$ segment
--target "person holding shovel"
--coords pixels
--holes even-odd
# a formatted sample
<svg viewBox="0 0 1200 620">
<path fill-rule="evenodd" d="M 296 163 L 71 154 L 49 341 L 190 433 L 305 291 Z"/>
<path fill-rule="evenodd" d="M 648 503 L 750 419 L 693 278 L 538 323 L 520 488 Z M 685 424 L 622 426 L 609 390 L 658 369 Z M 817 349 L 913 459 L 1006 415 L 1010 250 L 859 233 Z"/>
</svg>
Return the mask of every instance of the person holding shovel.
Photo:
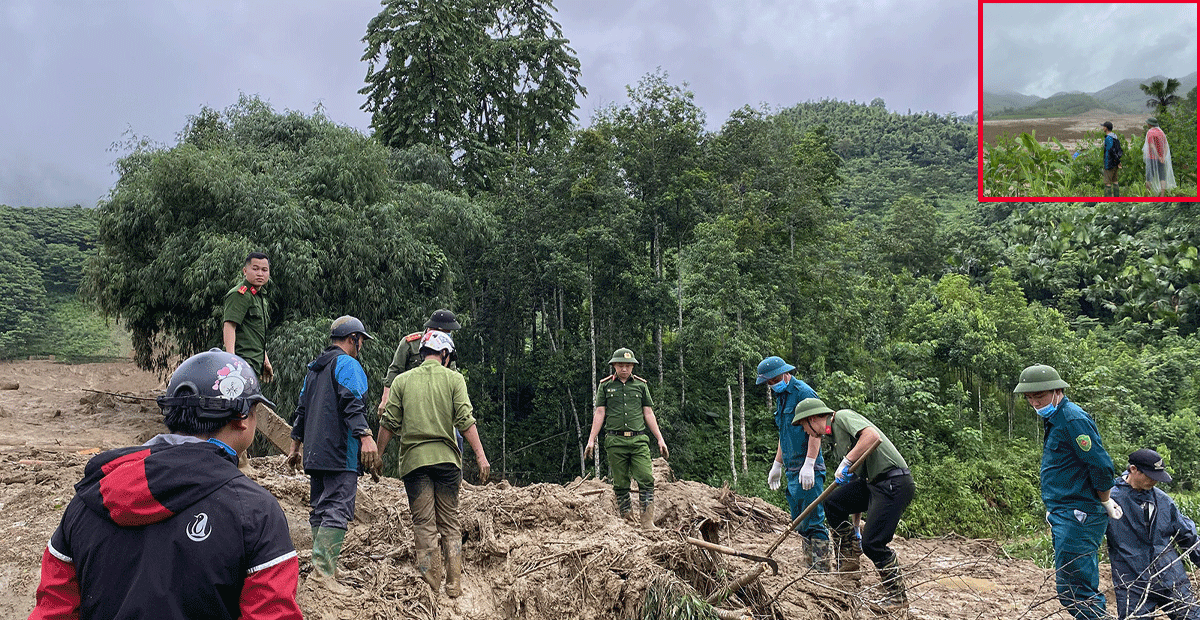
<svg viewBox="0 0 1200 620">
<path fill-rule="evenodd" d="M 768 486 L 772 491 L 780 489 L 782 478 L 786 477 L 785 494 L 793 520 L 823 492 L 827 469 L 821 452 L 821 437 L 808 435 L 803 429 L 792 424 L 797 405 L 806 398 L 817 398 L 815 391 L 805 382 L 790 375 L 795 368 L 777 356 L 770 356 L 758 363 L 756 384 L 766 384 L 773 392 L 776 404 L 774 418 L 779 434 L 777 449 L 768 477 Z M 829 572 L 829 536 L 825 526 L 825 517 L 823 507 L 819 505 L 795 529 L 804 540 L 809 562 L 815 572 Z"/>
<path fill-rule="evenodd" d="M 854 573 L 858 571 L 860 553 L 866 555 L 876 566 L 885 595 L 882 605 L 883 609 L 900 609 L 908 604 L 906 589 L 897 555 L 888 545 L 892 541 L 899 522 L 915 493 L 915 485 L 907 463 L 884 433 L 865 417 L 849 409 L 834 411 L 818 398 L 808 398 L 797 404 L 791 424 L 802 427 L 809 436 L 817 437 L 832 436 L 831 456 L 840 461 L 835 471 L 835 480 L 840 487 L 831 493 L 825 503 L 825 512 L 839 555 L 839 572 Z M 853 513 L 868 513 L 862 537 L 860 550 L 850 518 Z M 848 470 L 861 459 L 866 459 L 854 474 Z M 871 454 L 866 454 L 877 441 L 878 445 Z"/>
<path fill-rule="evenodd" d="M 1059 600 L 1075 620 L 1088 620 L 1107 617 L 1105 598 L 1099 589 L 1099 549 L 1110 519 L 1123 518 L 1121 506 L 1109 496 L 1113 483 L 1113 463 L 1102 442 L 1096 424 L 1088 414 L 1065 396 L 1063 390 L 1069 386 L 1054 368 L 1046 365 L 1035 365 L 1024 368 L 1014 392 L 1022 395 L 1044 423 L 1044 440 L 1040 470 L 1041 495 L 1047 510 L 1046 520 L 1051 526 L 1055 565 L 1056 587 Z"/>
</svg>

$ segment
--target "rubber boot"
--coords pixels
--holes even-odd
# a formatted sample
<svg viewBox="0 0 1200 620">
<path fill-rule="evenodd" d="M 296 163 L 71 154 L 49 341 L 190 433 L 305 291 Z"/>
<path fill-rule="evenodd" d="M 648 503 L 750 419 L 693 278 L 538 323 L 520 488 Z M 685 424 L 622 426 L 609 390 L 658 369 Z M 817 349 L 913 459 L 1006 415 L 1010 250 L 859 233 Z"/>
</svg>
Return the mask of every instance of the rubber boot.
<svg viewBox="0 0 1200 620">
<path fill-rule="evenodd" d="M 861 549 L 857 540 L 854 535 L 853 527 L 848 521 L 832 531 L 833 541 L 838 553 L 838 570 L 847 576 L 855 579 L 859 578 Z"/>
<path fill-rule="evenodd" d="M 655 510 L 653 501 L 650 501 L 643 504 L 641 515 L 640 524 L 643 531 L 649 531 L 658 530 L 654 523 Z"/>
<path fill-rule="evenodd" d="M 462 565 L 462 551 L 461 540 L 449 540 L 443 537 L 442 544 L 443 556 L 446 569 L 445 591 L 452 598 L 456 598 L 462 595 L 461 579 Z"/>
<path fill-rule="evenodd" d="M 353 593 L 350 589 L 338 583 L 336 579 L 336 565 L 343 543 L 346 530 L 336 528 L 316 527 L 313 533 L 313 547 L 312 556 L 313 570 L 309 577 L 312 586 L 318 586 L 340 596 L 347 596 Z"/>
<path fill-rule="evenodd" d="M 889 560 L 881 566 L 877 566 L 884 594 L 881 606 L 884 610 L 892 611 L 908 607 L 906 588 L 898 558 L 893 554 Z"/>
<path fill-rule="evenodd" d="M 637 520 L 632 510 L 632 503 L 629 490 L 615 491 L 617 505 L 620 518 L 624 519 L 632 524 L 637 524 Z"/>
<path fill-rule="evenodd" d="M 1119 197 L 1120 195 L 1119 188 L 1119 184 L 1113 184 L 1113 189 L 1112 196 L 1115 197 Z"/>
<path fill-rule="evenodd" d="M 416 563 L 417 569 L 422 577 L 431 588 L 435 594 L 440 591 L 442 583 L 442 576 L 441 571 L 434 561 L 434 555 L 437 550 L 435 546 L 430 548 L 419 548 L 415 549 Z"/>
<path fill-rule="evenodd" d="M 830 570 L 830 558 L 831 552 L 830 545 L 830 541 L 825 539 L 810 538 L 808 541 L 808 548 L 813 572 L 822 573 L 828 573 Z"/>
</svg>

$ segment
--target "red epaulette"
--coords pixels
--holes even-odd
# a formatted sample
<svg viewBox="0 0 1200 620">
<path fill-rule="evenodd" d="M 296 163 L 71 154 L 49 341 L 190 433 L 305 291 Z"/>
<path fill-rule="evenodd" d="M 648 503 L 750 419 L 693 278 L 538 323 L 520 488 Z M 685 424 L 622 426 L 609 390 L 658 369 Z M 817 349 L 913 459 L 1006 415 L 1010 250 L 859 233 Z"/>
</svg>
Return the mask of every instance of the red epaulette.
<svg viewBox="0 0 1200 620">
<path fill-rule="evenodd" d="M 409 335 L 405 337 L 405 341 L 410 342 L 418 340 L 424 335 L 420 332 L 409 334 Z"/>
<path fill-rule="evenodd" d="M 631 378 L 635 379 L 644 383 L 648 383 L 649 382 L 645 379 L 635 374 L 631 374 Z"/>
<path fill-rule="evenodd" d="M 237 289 L 239 293 L 240 294 L 244 294 L 248 290 L 248 286 L 244 285 L 243 285 Z"/>
</svg>

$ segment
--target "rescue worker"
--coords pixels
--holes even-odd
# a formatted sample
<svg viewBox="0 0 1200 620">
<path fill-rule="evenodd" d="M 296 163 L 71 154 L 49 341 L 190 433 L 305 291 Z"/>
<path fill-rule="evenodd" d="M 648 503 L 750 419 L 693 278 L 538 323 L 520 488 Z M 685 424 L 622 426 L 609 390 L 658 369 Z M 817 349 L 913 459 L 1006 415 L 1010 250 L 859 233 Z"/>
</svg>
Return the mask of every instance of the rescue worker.
<svg viewBox="0 0 1200 620">
<path fill-rule="evenodd" d="M 453 330 L 462 329 L 454 313 L 446 309 L 439 309 L 434 312 L 424 325 L 425 331 L 411 333 L 404 337 L 396 349 L 384 380 L 383 394 L 378 407 L 379 415 L 382 416 L 389 396 L 390 387 L 396 376 L 422 364 L 424 360 L 419 351 L 423 336 L 431 331 L 438 331 L 450 334 Z M 456 361 L 451 359 L 448 368 L 452 370 L 457 370 Z"/>
<path fill-rule="evenodd" d="M 295 599 L 299 566 L 284 513 L 275 497 L 237 470 L 237 452 L 244 452 L 253 441 L 259 408 L 272 405 L 261 393 L 257 377 L 246 360 L 215 348 L 188 358 L 172 373 L 165 395 L 157 399 L 169 433 L 157 435 L 141 446 L 110 450 L 92 458 L 45 551 L 31 620 L 76 618 L 249 619 L 263 618 L 299 620 L 303 617 Z"/>
<path fill-rule="evenodd" d="M 778 430 L 777 451 L 767 478 L 770 490 L 779 490 L 782 478 L 786 477 L 785 494 L 793 520 L 823 492 L 826 468 L 822 454 L 820 437 L 808 435 L 801 427 L 792 425 L 795 408 L 804 399 L 817 397 L 815 391 L 803 381 L 790 375 L 795 368 L 777 356 L 770 356 L 758 363 L 756 384 L 766 384 L 774 394 L 775 405 L 774 420 Z M 825 526 L 824 506 L 818 505 L 803 522 L 796 527 L 797 533 L 803 538 L 810 565 L 818 572 L 829 572 L 829 536 Z"/>
<path fill-rule="evenodd" d="M 1180 553 L 1186 554 L 1193 565 L 1200 566 L 1200 541 L 1194 522 L 1183 514 L 1172 499 L 1155 485 L 1172 482 L 1172 478 L 1165 468 L 1162 457 L 1154 450 L 1140 449 L 1130 455 L 1128 468 L 1115 482 L 1110 496 L 1122 509 L 1123 519 L 1109 519 L 1107 526 L 1107 542 L 1119 620 L 1153 617 L 1164 613 L 1172 620 L 1200 620 L 1200 607 L 1195 598 Z"/>
<path fill-rule="evenodd" d="M 245 260 L 242 272 L 244 277 L 243 282 L 229 290 L 225 295 L 222 319 L 222 347 L 226 352 L 240 356 L 250 364 L 256 375 L 264 382 L 270 382 L 273 377 L 273 369 L 265 349 L 266 338 L 270 317 L 270 305 L 266 289 L 270 276 L 270 265 L 266 254 L 259 252 L 250 252 Z"/>
<path fill-rule="evenodd" d="M 859 554 L 864 554 L 875 564 L 885 595 L 881 606 L 887 610 L 903 608 L 908 604 L 906 589 L 898 557 L 888 545 L 893 539 L 901 517 L 912 500 L 915 492 L 915 485 L 907 463 L 884 433 L 865 417 L 849 409 L 834 411 L 817 398 L 808 398 L 796 406 L 792 422 L 813 437 L 832 436 L 831 455 L 840 460 L 834 477 L 840 487 L 829 495 L 825 504 L 825 513 L 839 553 L 839 571 L 853 576 L 859 569 Z M 867 521 L 862 531 L 861 550 L 850 520 L 851 514 L 867 512 Z M 859 461 L 877 439 L 880 443 L 855 473 L 850 473 L 849 468 Z"/>
<path fill-rule="evenodd" d="M 1105 597 L 1099 592 L 1099 548 L 1110 518 L 1121 519 L 1123 510 L 1110 496 L 1113 480 L 1113 465 L 1092 418 L 1064 395 L 1063 390 L 1069 386 L 1054 368 L 1044 365 L 1032 365 L 1023 370 L 1013 393 L 1022 394 L 1044 423 L 1044 440 L 1040 470 L 1041 492 L 1052 531 L 1055 565 L 1056 585 L 1059 601 L 1076 620 L 1107 618 Z"/>
<path fill-rule="evenodd" d="M 462 540 L 458 514 L 458 497 L 462 479 L 462 456 L 455 439 L 455 430 L 459 431 L 473 450 L 479 467 L 481 481 L 486 481 L 490 473 L 490 465 L 481 442 L 463 376 L 448 367 L 455 350 L 452 337 L 448 333 L 432 330 L 423 335 L 419 351 L 424 359 L 421 365 L 397 376 L 394 380 L 380 425 L 380 450 L 385 449 L 394 434 L 399 440 L 399 475 L 403 479 L 412 519 L 417 570 L 436 594 L 441 589 L 442 574 L 433 559 L 440 542 L 446 574 L 445 591 L 451 597 L 461 596 Z"/>
<path fill-rule="evenodd" d="M 659 450 L 664 459 L 669 458 L 669 451 L 659 429 L 653 410 L 653 402 L 648 385 L 644 379 L 633 376 L 633 366 L 639 363 L 630 349 L 620 348 L 615 351 L 610 361 L 613 371 L 612 378 L 601 382 L 597 389 L 593 420 L 584 456 L 588 459 L 594 452 L 596 438 L 603 426 L 606 432 L 605 445 L 619 512 L 622 518 L 633 519 L 630 492 L 631 478 L 638 483 L 641 507 L 641 527 L 646 530 L 656 529 L 654 522 L 654 483 L 649 446 L 644 436 L 648 430 L 657 441 Z"/>
<path fill-rule="evenodd" d="M 358 477 L 368 471 L 377 480 L 383 466 L 365 415 L 367 410 L 363 399 L 368 389 L 367 377 L 358 359 L 366 340 L 373 339 L 359 319 L 346 315 L 334 320 L 331 326 L 331 344 L 313 361 L 309 363 L 293 417 L 292 444 L 286 463 L 294 469 L 302 468 L 310 478 L 310 523 L 313 539 L 311 584 L 344 595 L 349 592 L 336 582 L 336 568 L 349 522 L 354 516 Z"/>
</svg>

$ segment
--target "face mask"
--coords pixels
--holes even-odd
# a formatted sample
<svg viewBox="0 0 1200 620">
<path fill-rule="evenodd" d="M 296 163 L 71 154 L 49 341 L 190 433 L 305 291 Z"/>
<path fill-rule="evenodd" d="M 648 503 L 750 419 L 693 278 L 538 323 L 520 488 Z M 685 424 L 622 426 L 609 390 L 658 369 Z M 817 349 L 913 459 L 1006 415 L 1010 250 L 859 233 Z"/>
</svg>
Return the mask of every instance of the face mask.
<svg viewBox="0 0 1200 620">
<path fill-rule="evenodd" d="M 1044 418 L 1048 418 L 1054 412 L 1058 405 L 1052 402 L 1039 409 L 1035 409 L 1035 411 L 1040 417 Z"/>
<path fill-rule="evenodd" d="M 772 390 L 777 393 L 781 393 L 786 390 L 788 383 L 786 378 L 771 386 Z"/>
</svg>

